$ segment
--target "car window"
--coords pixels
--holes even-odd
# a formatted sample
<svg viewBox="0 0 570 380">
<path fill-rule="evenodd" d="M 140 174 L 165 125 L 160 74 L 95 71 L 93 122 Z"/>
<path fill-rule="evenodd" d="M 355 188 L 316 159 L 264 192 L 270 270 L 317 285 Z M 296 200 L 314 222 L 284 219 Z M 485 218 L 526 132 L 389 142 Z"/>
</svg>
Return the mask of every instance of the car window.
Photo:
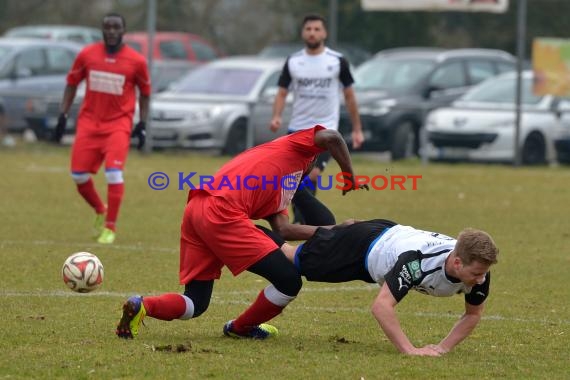
<svg viewBox="0 0 570 380">
<path fill-rule="evenodd" d="M 128 41 L 125 43 L 137 51 L 142 54 L 143 53 L 142 48 L 142 44 L 137 42 L 132 41 Z"/>
<path fill-rule="evenodd" d="M 261 70 L 242 68 L 201 67 L 187 74 L 173 90 L 179 93 L 219 95 L 248 95 L 253 89 L 262 73 Z"/>
<path fill-rule="evenodd" d="M 183 43 L 179 41 L 164 41 L 159 43 L 159 48 L 162 58 L 173 59 L 188 59 L 188 54 L 185 47 Z"/>
<path fill-rule="evenodd" d="M 499 62 L 495 63 L 497 64 L 498 71 L 499 73 L 503 73 L 513 71 L 516 69 L 515 65 L 511 63 Z"/>
<path fill-rule="evenodd" d="M 467 61 L 467 69 L 471 84 L 477 84 L 491 77 L 496 75 L 494 67 L 491 61 L 477 60 L 479 61 Z"/>
<path fill-rule="evenodd" d="M 90 32 L 89 35 L 89 41 L 87 42 L 96 42 L 102 40 L 102 36 L 100 32 Z"/>
<path fill-rule="evenodd" d="M 45 74 L 47 71 L 46 59 L 44 54 L 43 49 L 37 48 L 32 48 L 22 52 L 17 56 L 16 63 L 16 71 L 25 70 L 30 70 L 31 75 L 34 76 Z"/>
<path fill-rule="evenodd" d="M 429 82 L 430 86 L 439 89 L 446 89 L 451 88 L 462 87 L 467 85 L 462 62 L 457 61 L 457 62 L 448 63 L 443 65 L 437 69 L 435 71 L 432 75 Z"/>
<path fill-rule="evenodd" d="M 281 71 L 279 70 L 270 75 L 268 79 L 266 80 L 264 84 L 261 92 L 263 93 L 267 88 L 276 87 L 278 87 L 278 80 L 281 74 Z"/>
<path fill-rule="evenodd" d="M 509 77 L 507 78 L 501 78 L 491 79 L 482 83 L 466 93 L 460 100 L 465 101 L 496 103 L 509 103 L 514 104 L 516 95 L 516 77 Z M 533 94 L 532 89 L 533 84 L 531 78 L 523 78 L 522 85 L 523 85 L 521 102 L 524 104 L 536 104 L 543 98 Z"/>
<path fill-rule="evenodd" d="M 50 74 L 64 74 L 68 72 L 73 63 L 75 55 L 74 53 L 66 49 L 62 48 L 51 48 L 46 50 L 47 62 L 48 70 Z"/>
<path fill-rule="evenodd" d="M 190 42 L 191 45 L 197 60 L 202 61 L 209 61 L 213 60 L 217 58 L 217 53 L 213 48 L 202 42 L 194 40 Z"/>
<path fill-rule="evenodd" d="M 83 34 L 77 33 L 70 33 L 66 35 L 62 35 L 59 39 L 64 40 L 74 41 L 80 43 L 84 43 L 88 42 Z"/>
<path fill-rule="evenodd" d="M 374 59 L 366 62 L 361 65 L 354 71 L 355 85 L 356 89 L 406 89 L 412 86 L 427 75 L 435 66 L 435 62 L 431 60 L 417 59 Z"/>
</svg>

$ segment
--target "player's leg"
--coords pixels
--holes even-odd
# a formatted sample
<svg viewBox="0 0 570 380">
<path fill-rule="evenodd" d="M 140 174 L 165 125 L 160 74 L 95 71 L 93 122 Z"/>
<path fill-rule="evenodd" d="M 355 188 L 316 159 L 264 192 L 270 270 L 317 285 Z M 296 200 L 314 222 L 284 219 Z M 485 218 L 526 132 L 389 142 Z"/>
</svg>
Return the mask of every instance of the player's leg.
<svg viewBox="0 0 570 380">
<path fill-rule="evenodd" d="M 280 314 L 287 305 L 295 299 L 301 288 L 302 282 L 300 275 L 292 264 L 288 260 L 279 248 L 272 252 L 248 268 L 249 271 L 263 277 L 268 280 L 271 284 L 261 291 L 252 305 L 242 313 L 239 317 L 232 321 L 228 322 L 224 328 L 224 333 L 229 336 L 236 337 L 247 337 L 257 339 L 263 339 L 277 335 L 277 329 L 273 326 L 269 325 L 265 323 Z"/>
<path fill-rule="evenodd" d="M 99 243 L 113 243 L 115 239 L 116 224 L 125 189 L 123 174 L 123 169 L 127 158 L 130 140 L 129 134 L 123 131 L 118 131 L 107 136 L 104 150 L 105 160 L 105 175 L 107 183 L 107 203 L 108 207 L 105 222 L 105 227 L 98 240 Z"/>
<path fill-rule="evenodd" d="M 71 160 L 71 174 L 72 178 L 76 184 L 78 192 L 83 198 L 93 209 L 96 215 L 94 225 L 94 236 L 98 236 L 101 232 L 106 208 L 101 199 L 95 187 L 91 174 L 97 172 L 102 162 L 103 158 L 99 146 L 100 142 L 88 135 L 82 133 L 78 134 L 72 147 Z"/>
</svg>

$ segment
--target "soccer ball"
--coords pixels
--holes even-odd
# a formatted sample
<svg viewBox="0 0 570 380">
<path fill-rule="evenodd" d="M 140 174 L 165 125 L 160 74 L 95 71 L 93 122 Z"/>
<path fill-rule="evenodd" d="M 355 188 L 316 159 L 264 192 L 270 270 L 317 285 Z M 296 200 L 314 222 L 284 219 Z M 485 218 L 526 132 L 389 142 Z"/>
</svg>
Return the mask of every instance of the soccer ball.
<svg viewBox="0 0 570 380">
<path fill-rule="evenodd" d="M 64 283 L 72 290 L 76 292 L 83 293 L 91 292 L 99 287 L 102 283 L 104 275 L 104 270 L 101 262 L 98 257 L 88 252 L 79 252 L 73 254 L 66 259 L 62 268 L 62 275 Z"/>
</svg>

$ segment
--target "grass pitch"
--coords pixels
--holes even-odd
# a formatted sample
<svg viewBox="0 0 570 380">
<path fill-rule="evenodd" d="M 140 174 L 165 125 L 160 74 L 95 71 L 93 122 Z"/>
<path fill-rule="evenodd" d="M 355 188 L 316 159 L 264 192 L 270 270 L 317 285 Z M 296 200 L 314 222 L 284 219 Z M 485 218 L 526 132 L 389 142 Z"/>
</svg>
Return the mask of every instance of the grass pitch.
<svg viewBox="0 0 570 380">
<path fill-rule="evenodd" d="M 133 294 L 156 294 L 182 291 L 177 279 L 179 227 L 187 193 L 176 189 L 177 172 L 210 175 L 228 159 L 187 152 L 142 155 L 131 153 L 125 174 L 126 194 L 120 216 L 116 244 L 102 247 L 89 239 L 93 215 L 77 193 L 68 173 L 69 149 L 40 144 L 0 151 L 0 269 L 1 334 L 0 378 L 55 378 L 100 379 L 131 378 L 206 379 L 366 379 L 569 378 L 568 361 L 570 354 L 570 292 L 567 280 L 570 266 L 569 168 L 513 168 L 506 166 L 454 165 L 432 164 L 424 167 L 416 161 L 383 163 L 359 155 L 354 158 L 356 173 L 366 175 L 422 175 L 416 190 L 354 192 L 342 197 L 339 191 L 321 191 L 318 196 L 332 209 L 339 221 L 348 218 L 367 219 L 381 217 L 454 236 L 467 225 L 488 231 L 500 247 L 500 263 L 494 267 L 492 287 L 483 321 L 472 335 L 450 353 L 440 358 L 409 357 L 399 354 L 379 329 L 369 310 L 379 288 L 359 282 L 334 285 L 305 282 L 300 295 L 273 323 L 281 330 L 279 338 L 267 341 L 243 341 L 222 337 L 222 324 L 238 315 L 267 283 L 249 272 L 234 278 L 227 270 L 216 284 L 209 310 L 196 320 L 164 322 L 148 318 L 137 339 L 130 341 L 119 340 L 113 333 L 125 298 Z M 436 343 L 446 335 L 463 310 L 463 297 L 439 298 L 410 293 L 397 308 L 403 327 L 414 344 Z M 76 294 L 67 289 L 60 278 L 61 265 L 70 253 L 86 250 L 97 255 L 106 267 L 103 287 L 92 294 Z M 150 190 L 147 177 L 158 170 L 171 176 L 171 184 L 165 191 Z M 100 173 L 95 180 L 104 197 L 105 180 Z M 333 163 L 324 174 L 334 174 L 339 168 Z"/>
</svg>

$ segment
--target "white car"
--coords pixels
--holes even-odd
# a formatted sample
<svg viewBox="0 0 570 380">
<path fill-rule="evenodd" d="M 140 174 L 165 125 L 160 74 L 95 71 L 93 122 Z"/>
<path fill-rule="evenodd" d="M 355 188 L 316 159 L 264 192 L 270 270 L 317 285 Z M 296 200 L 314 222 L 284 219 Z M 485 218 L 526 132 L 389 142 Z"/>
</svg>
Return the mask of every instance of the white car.
<svg viewBox="0 0 570 380">
<path fill-rule="evenodd" d="M 229 57 L 213 61 L 197 68 L 181 79 L 168 90 L 155 97 L 151 109 L 151 134 L 153 147 L 161 148 L 172 147 L 211 149 L 220 149 L 223 153 L 233 155 L 245 150 L 248 145 L 262 143 L 285 133 L 286 127 L 276 134 L 269 131 L 270 109 L 276 92 L 277 82 L 284 63 L 284 59 L 265 59 L 257 57 Z M 283 115 L 284 123 L 290 113 L 289 105 Z M 251 130 L 251 135 L 248 141 L 248 129 Z"/>
<path fill-rule="evenodd" d="M 516 117 L 515 109 L 516 89 L 516 72 L 511 72 L 488 80 L 471 89 L 449 107 L 437 109 L 428 114 L 426 124 L 428 138 L 427 157 L 433 160 L 463 160 L 493 162 L 513 162 L 515 158 L 514 148 Z M 553 139 L 557 130 L 563 125 L 570 126 L 570 117 L 559 111 L 565 102 L 551 95 L 539 96 L 532 93 L 533 77 L 532 71 L 523 71 L 522 76 L 522 83 L 520 137 L 518 141 L 522 162 L 529 165 L 544 163 L 554 158 Z"/>
</svg>

